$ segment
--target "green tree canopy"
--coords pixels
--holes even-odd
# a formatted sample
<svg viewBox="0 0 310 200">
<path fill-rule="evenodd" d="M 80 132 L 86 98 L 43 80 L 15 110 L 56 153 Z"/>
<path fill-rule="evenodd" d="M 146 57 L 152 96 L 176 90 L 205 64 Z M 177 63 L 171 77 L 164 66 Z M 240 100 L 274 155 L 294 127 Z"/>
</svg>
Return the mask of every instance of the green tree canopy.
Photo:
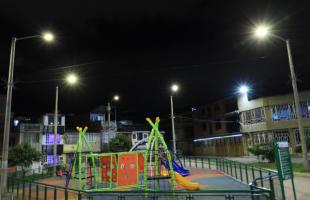
<svg viewBox="0 0 310 200">
<path fill-rule="evenodd" d="M 11 149 L 10 148 L 9 155 L 9 164 L 12 166 L 21 166 L 23 171 L 24 171 L 24 168 L 31 166 L 33 162 L 38 161 L 40 161 L 41 157 L 42 156 L 40 152 L 34 148 L 28 143 L 20 143 L 22 144 L 18 144 Z"/>
<path fill-rule="evenodd" d="M 132 146 L 131 139 L 128 137 L 122 134 L 117 134 L 115 138 L 113 138 L 110 142 L 110 151 L 113 152 L 129 151 Z"/>
</svg>

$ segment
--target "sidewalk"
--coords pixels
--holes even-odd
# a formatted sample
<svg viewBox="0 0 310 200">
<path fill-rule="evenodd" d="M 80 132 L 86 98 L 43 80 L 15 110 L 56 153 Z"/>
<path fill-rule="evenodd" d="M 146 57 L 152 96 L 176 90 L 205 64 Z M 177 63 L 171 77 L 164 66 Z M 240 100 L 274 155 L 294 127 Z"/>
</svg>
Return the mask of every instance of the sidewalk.
<svg viewBox="0 0 310 200">
<path fill-rule="evenodd" d="M 308 200 L 310 196 L 310 192 L 309 188 L 310 182 L 310 174 L 308 173 L 294 173 L 295 177 L 294 178 L 296 192 L 298 200 Z M 257 158 L 254 156 L 247 156 L 243 157 L 226 157 L 226 159 L 232 160 L 244 163 L 258 162 Z M 293 192 L 292 185 L 290 180 L 286 180 L 288 181 L 284 181 L 285 192 L 286 194 L 286 199 L 293 199 Z M 295 163 L 302 163 L 302 158 L 292 158 L 292 162 Z"/>
</svg>

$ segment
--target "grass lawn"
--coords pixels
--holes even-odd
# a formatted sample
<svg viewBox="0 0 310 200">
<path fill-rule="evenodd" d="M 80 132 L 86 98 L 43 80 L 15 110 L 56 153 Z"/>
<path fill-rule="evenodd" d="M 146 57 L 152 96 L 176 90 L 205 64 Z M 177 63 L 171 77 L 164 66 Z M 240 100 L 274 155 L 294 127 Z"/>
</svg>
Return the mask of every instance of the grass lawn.
<svg viewBox="0 0 310 200">
<path fill-rule="evenodd" d="M 260 162 L 256 162 L 254 163 L 249 163 L 250 166 L 257 167 L 261 168 L 272 169 L 276 170 L 277 169 L 275 163 L 270 163 Z M 303 164 L 301 163 L 294 163 L 292 164 L 293 166 L 293 171 L 295 172 L 310 173 L 310 171 L 305 170 Z"/>
</svg>

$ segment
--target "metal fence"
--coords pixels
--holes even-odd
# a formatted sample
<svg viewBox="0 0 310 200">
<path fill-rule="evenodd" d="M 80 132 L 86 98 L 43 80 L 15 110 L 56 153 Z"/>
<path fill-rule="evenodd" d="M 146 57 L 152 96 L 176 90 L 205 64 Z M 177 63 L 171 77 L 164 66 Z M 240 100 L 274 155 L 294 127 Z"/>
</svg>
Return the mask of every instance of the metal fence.
<svg viewBox="0 0 310 200">
<path fill-rule="evenodd" d="M 17 180 L 12 180 L 8 185 L 8 191 L 12 193 L 14 197 L 14 199 L 29 200 L 33 199 L 38 200 L 48 200 L 52 199 L 56 200 L 74 200 L 72 199 L 81 200 L 97 200 L 101 199 L 108 200 L 130 200 L 145 199 L 155 200 L 159 199 L 164 200 L 168 199 L 185 200 L 201 200 L 205 199 L 212 200 L 267 200 L 271 199 L 271 191 L 254 188 L 251 191 L 247 190 L 219 190 L 197 191 L 183 191 L 167 192 L 159 191 L 155 192 L 135 191 L 121 191 L 113 192 L 109 191 L 95 192 L 89 192 L 81 190 L 76 190 L 58 186 L 41 183 L 22 180 Z"/>
<path fill-rule="evenodd" d="M 191 168 L 206 168 L 223 172 L 246 184 L 251 184 L 250 189 L 234 190 L 212 190 L 190 191 L 177 191 L 173 192 L 169 191 L 158 191 L 154 192 L 150 191 L 147 192 L 142 190 L 138 191 L 123 191 L 117 190 L 113 192 L 109 191 L 95 192 L 91 192 L 42 183 L 35 180 L 51 176 L 51 171 L 47 170 L 41 171 L 38 173 L 34 170 L 30 176 L 18 177 L 20 176 L 9 177 L 7 186 L 9 190 L 13 195 L 14 199 L 27 200 L 33 199 L 38 200 L 48 200 L 52 199 L 56 200 L 87 200 L 97 200 L 101 199 L 108 200 L 132 200 L 141 199 L 164 200 L 168 199 L 187 200 L 200 200 L 204 199 L 213 200 L 268 200 L 279 199 L 275 187 L 277 184 L 275 183 L 276 177 L 271 177 L 277 172 L 250 167 L 245 164 L 220 158 L 196 157 L 182 157 L 181 159 L 184 166 Z"/>
<path fill-rule="evenodd" d="M 183 156 L 180 160 L 185 167 L 194 168 L 208 168 L 208 169 L 220 171 L 232 177 L 241 182 L 249 185 L 252 187 L 256 187 L 265 188 L 271 191 L 272 198 L 277 199 L 281 199 L 282 197 L 279 179 L 277 175 L 277 171 L 264 169 L 260 168 L 256 168 L 248 165 L 248 164 L 230 160 L 223 158 L 212 157 L 190 156 Z"/>
</svg>

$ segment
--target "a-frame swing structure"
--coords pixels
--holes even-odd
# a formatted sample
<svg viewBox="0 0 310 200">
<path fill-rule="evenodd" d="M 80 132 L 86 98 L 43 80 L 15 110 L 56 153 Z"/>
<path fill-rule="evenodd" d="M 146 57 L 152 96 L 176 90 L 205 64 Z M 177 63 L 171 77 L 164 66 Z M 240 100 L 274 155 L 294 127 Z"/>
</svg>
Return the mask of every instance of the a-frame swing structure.
<svg viewBox="0 0 310 200">
<path fill-rule="evenodd" d="M 156 179 L 161 177 L 160 164 L 163 160 L 159 160 L 160 156 L 160 154 L 165 154 L 166 161 L 168 162 L 169 168 L 168 170 L 169 172 L 171 186 L 171 190 L 174 191 L 174 178 L 175 180 L 171 156 L 164 139 L 158 128 L 159 126 L 160 119 L 161 118 L 157 117 L 154 124 L 150 118 L 146 118 L 146 121 L 151 125 L 152 129 L 148 139 L 145 155 L 144 162 L 144 177 L 145 189 L 149 191 L 148 184 L 148 179 L 152 178 Z M 153 171 L 148 166 L 148 164 L 153 162 L 154 161 L 155 163 L 155 172 L 152 174 L 155 176 L 150 177 L 149 170 Z M 155 189 L 156 191 L 160 190 L 160 185 L 156 183 L 156 187 Z M 162 146 L 160 150 L 159 146 L 159 142 Z"/>
<path fill-rule="evenodd" d="M 96 183 L 96 167 L 95 160 L 92 148 L 90 144 L 88 142 L 85 136 L 85 134 L 88 128 L 86 126 L 83 130 L 81 127 L 77 127 L 78 135 L 79 135 L 76 150 L 72 159 L 70 163 L 69 174 L 68 172 L 66 183 L 66 187 L 68 187 L 71 179 L 72 181 L 72 187 L 76 189 L 76 180 L 78 180 L 78 189 L 83 189 L 82 187 L 85 185 L 84 182 L 91 187 L 97 187 L 95 183 Z M 83 143 L 86 145 L 88 153 L 84 155 L 82 153 L 83 147 Z"/>
</svg>

